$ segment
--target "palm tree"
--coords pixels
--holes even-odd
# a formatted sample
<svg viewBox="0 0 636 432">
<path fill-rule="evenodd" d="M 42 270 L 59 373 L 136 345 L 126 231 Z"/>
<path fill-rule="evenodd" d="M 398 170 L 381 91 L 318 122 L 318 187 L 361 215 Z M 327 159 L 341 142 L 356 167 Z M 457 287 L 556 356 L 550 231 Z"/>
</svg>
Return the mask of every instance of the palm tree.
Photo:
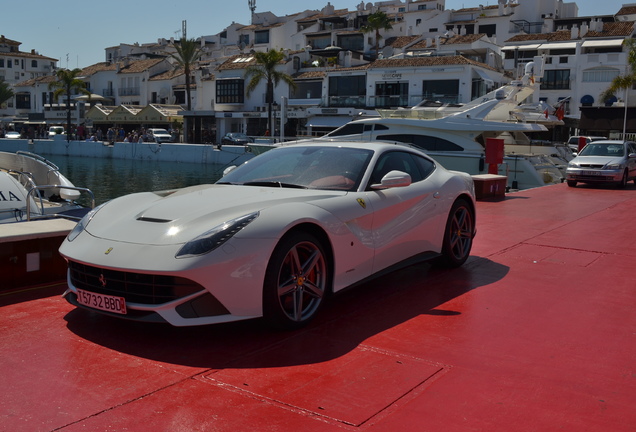
<svg viewBox="0 0 636 432">
<path fill-rule="evenodd" d="M 605 102 L 614 96 L 619 90 L 624 90 L 625 94 L 625 101 L 624 99 L 625 108 L 623 130 L 623 138 L 626 132 L 627 108 L 627 91 L 632 88 L 633 88 L 636 83 L 636 39 L 629 38 L 624 40 L 623 44 L 628 50 L 627 61 L 629 69 L 625 75 L 620 75 L 615 77 L 608 88 L 600 96 L 601 100 Z"/>
<path fill-rule="evenodd" d="M 0 105 L 12 98 L 14 96 L 14 92 L 9 84 L 5 82 L 0 80 Z"/>
<path fill-rule="evenodd" d="M 67 141 L 70 141 L 71 125 L 71 109 L 70 102 L 73 91 L 80 92 L 87 95 L 91 94 L 86 88 L 86 83 L 77 77 L 83 72 L 78 67 L 72 70 L 64 69 L 60 69 L 56 71 L 57 81 L 49 82 L 48 90 L 54 90 L 53 95 L 53 99 L 57 99 L 64 94 L 66 97 L 67 124 L 66 128 L 67 136 Z"/>
<path fill-rule="evenodd" d="M 375 32 L 375 45 L 376 59 L 379 54 L 379 41 L 382 37 L 379 30 L 392 30 L 392 22 L 385 12 L 381 11 L 377 11 L 369 16 L 367 20 L 367 25 L 362 26 L 360 30 L 364 33 Z"/>
<path fill-rule="evenodd" d="M 255 52 L 254 57 L 256 62 L 246 68 L 244 79 L 249 80 L 246 90 L 248 97 L 263 79 L 266 83 L 266 101 L 268 105 L 268 125 L 273 135 L 274 129 L 272 126 L 272 104 L 274 101 L 274 88 L 282 81 L 288 84 L 293 90 L 297 87 L 291 76 L 283 72 L 276 70 L 276 68 L 283 60 L 285 56 L 282 50 L 277 51 L 272 49 L 266 52 Z"/>
<path fill-rule="evenodd" d="M 191 91 L 190 87 L 191 83 L 191 73 L 195 64 L 203 54 L 203 51 L 195 39 L 185 39 L 183 38 L 177 43 L 172 44 L 176 52 L 169 56 L 175 61 L 175 68 L 182 68 L 185 74 L 186 90 L 187 110 L 191 112 Z"/>
</svg>

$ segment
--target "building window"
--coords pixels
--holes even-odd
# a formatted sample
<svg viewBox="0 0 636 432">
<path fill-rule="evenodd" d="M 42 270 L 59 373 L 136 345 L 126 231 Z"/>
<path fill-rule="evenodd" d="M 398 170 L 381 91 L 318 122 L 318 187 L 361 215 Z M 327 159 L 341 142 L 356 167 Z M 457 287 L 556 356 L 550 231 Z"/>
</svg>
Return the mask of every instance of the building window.
<svg viewBox="0 0 636 432">
<path fill-rule="evenodd" d="M 360 51 L 364 51 L 364 36 L 361 34 L 350 35 L 338 36 L 338 43 L 337 41 L 338 46 L 346 50 Z"/>
<path fill-rule="evenodd" d="M 489 37 L 496 35 L 496 24 L 490 24 L 486 25 L 480 25 L 479 28 L 479 33 L 484 33 Z"/>
<path fill-rule="evenodd" d="M 19 93 L 15 95 L 16 103 L 16 108 L 19 109 L 30 109 L 31 107 L 30 100 L 30 96 L 32 96 L 28 93 Z"/>
<path fill-rule="evenodd" d="M 239 45 L 242 44 L 247 47 L 250 43 L 250 35 L 248 34 L 241 34 L 243 35 L 239 35 Z"/>
<path fill-rule="evenodd" d="M 422 88 L 422 99 L 432 100 L 450 103 L 457 103 L 459 98 L 459 80 L 437 80 L 423 81 Z"/>
<path fill-rule="evenodd" d="M 270 42 L 269 31 L 270 30 L 262 30 L 264 31 L 259 31 L 255 32 L 255 44 L 266 44 Z"/>
<path fill-rule="evenodd" d="M 426 5 L 418 5 L 418 10 L 426 10 Z"/>
<path fill-rule="evenodd" d="M 37 60 L 32 60 L 31 63 L 31 67 L 36 68 L 38 67 L 38 63 Z"/>
<path fill-rule="evenodd" d="M 0 67 L 4 67 L 4 59 L 0 59 Z"/>
<path fill-rule="evenodd" d="M 548 70 L 544 72 L 544 77 L 541 83 L 541 89 L 546 90 L 565 90 L 570 89 L 570 69 L 566 70 Z"/>
<path fill-rule="evenodd" d="M 296 81 L 296 89 L 291 89 L 290 99 L 317 99 L 321 98 L 322 94 L 322 81 Z"/>
<path fill-rule="evenodd" d="M 620 74 L 618 69 L 611 68 L 597 68 L 584 71 L 583 72 L 582 82 L 611 82 L 614 78 Z"/>
<path fill-rule="evenodd" d="M 216 103 L 221 104 L 225 104 L 244 103 L 244 79 L 223 79 L 216 81 Z"/>
<path fill-rule="evenodd" d="M 403 107 L 409 105 L 408 94 L 408 82 L 376 82 L 375 95 L 375 107 Z"/>
<path fill-rule="evenodd" d="M 360 108 L 366 106 L 366 76 L 333 76 L 329 78 L 329 107 L 349 107 Z"/>
</svg>

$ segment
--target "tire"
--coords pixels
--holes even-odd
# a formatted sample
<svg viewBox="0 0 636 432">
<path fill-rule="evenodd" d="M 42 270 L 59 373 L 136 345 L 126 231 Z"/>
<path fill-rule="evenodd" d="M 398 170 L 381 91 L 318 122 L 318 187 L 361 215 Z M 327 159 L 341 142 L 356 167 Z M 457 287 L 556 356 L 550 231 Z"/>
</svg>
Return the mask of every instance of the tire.
<svg viewBox="0 0 636 432">
<path fill-rule="evenodd" d="M 328 289 L 331 272 L 323 246 L 313 235 L 303 232 L 296 232 L 284 237 L 276 247 L 270 259 L 266 272 L 263 290 L 263 314 L 266 321 L 273 327 L 283 329 L 296 329 L 304 326 L 313 319 L 324 302 Z"/>
<path fill-rule="evenodd" d="M 567 185 L 570 187 L 576 187 L 577 185 L 577 181 L 573 180 L 567 180 Z"/>
<path fill-rule="evenodd" d="M 622 189 L 626 187 L 628 180 L 628 172 L 629 171 L 625 170 L 622 177 L 621 181 L 617 184 L 617 188 Z"/>
<path fill-rule="evenodd" d="M 442 255 L 436 263 L 440 266 L 448 268 L 455 268 L 461 266 L 469 257 L 473 241 L 475 225 L 475 215 L 473 210 L 469 203 L 463 199 L 458 199 L 453 205 L 449 213 L 445 229 L 442 250 Z"/>
</svg>

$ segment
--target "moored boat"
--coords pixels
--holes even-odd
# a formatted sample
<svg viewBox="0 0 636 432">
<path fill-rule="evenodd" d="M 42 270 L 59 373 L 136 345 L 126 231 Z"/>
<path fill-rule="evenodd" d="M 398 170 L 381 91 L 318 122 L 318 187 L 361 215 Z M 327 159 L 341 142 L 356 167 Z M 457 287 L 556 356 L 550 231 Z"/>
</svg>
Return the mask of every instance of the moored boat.
<svg viewBox="0 0 636 432">
<path fill-rule="evenodd" d="M 89 209 L 75 202 L 84 191 L 93 197 L 89 189 L 77 187 L 60 172 L 58 167 L 50 161 L 37 154 L 21 151 L 13 153 L 9 152 L 0 152 L 0 223 L 20 222 L 34 218 L 53 217 L 63 217 L 73 219 L 80 219 Z M 91 199 L 91 206 L 94 206 L 94 199 Z"/>
</svg>

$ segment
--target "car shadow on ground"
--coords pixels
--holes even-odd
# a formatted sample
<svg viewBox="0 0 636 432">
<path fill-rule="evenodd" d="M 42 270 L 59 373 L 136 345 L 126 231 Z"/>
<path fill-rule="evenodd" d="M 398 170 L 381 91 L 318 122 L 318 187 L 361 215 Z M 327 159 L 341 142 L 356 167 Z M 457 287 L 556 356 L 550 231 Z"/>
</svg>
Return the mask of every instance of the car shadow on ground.
<svg viewBox="0 0 636 432">
<path fill-rule="evenodd" d="M 337 358 L 353 350 L 369 338 L 417 317 L 428 315 L 432 319 L 455 319 L 461 312 L 438 308 L 455 298 L 498 281 L 505 277 L 510 268 L 485 258 L 472 257 L 463 267 L 451 270 L 436 269 L 428 264 L 415 265 L 376 279 L 332 297 L 319 314 L 307 327 L 294 331 L 278 331 L 270 329 L 261 319 L 197 327 L 175 327 L 165 324 L 150 324 L 117 319 L 82 309 L 74 309 L 65 316 L 69 330 L 84 339 L 118 352 L 165 363 L 210 369 L 280 367 L 317 363 Z"/>
</svg>

